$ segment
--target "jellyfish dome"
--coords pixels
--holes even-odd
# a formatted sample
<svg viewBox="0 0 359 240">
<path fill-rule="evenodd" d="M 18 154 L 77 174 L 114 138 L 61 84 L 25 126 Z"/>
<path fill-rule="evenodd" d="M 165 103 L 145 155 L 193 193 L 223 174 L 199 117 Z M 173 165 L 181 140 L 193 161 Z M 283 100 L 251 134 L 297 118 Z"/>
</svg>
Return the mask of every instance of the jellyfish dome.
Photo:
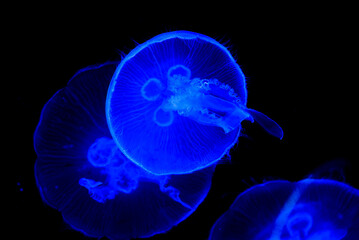
<svg viewBox="0 0 359 240">
<path fill-rule="evenodd" d="M 270 133 L 282 139 L 283 132 L 280 127 L 272 120 L 263 114 L 251 109 L 246 108 L 247 98 L 247 93 L 244 75 L 232 56 L 226 48 L 215 40 L 207 36 L 197 33 L 185 31 L 175 31 L 158 35 L 144 43 L 139 45 L 128 54 L 119 65 L 112 79 L 108 92 L 106 107 L 107 120 L 114 139 L 121 150 L 129 159 L 146 170 L 158 175 L 188 173 L 206 167 L 222 158 L 237 141 L 243 120 L 257 121 Z"/>
<path fill-rule="evenodd" d="M 354 240 L 359 239 L 359 190 L 353 188 L 343 183 L 331 180 L 324 180 L 307 179 L 294 183 L 286 181 L 273 181 L 253 187 L 245 192 L 239 195 L 228 211 L 219 218 L 212 228 L 209 239 L 214 240 L 218 239 L 223 240 L 231 239 L 252 240 Z"/>
<path fill-rule="evenodd" d="M 127 239 L 150 236 L 167 231 L 188 217 L 204 199 L 210 188 L 213 166 L 187 175 L 154 175 L 140 168 L 125 157 L 115 143 L 108 129 L 106 120 L 105 107 L 106 96 L 109 83 L 118 63 L 107 63 L 102 65 L 89 67 L 80 71 L 73 77 L 65 88 L 57 92 L 45 106 L 42 112 L 40 121 L 34 135 L 34 146 L 38 157 L 35 166 L 35 175 L 42 198 L 49 205 L 61 212 L 64 219 L 73 229 L 83 232 L 86 236 L 97 237 L 106 236 L 111 239 Z"/>
</svg>

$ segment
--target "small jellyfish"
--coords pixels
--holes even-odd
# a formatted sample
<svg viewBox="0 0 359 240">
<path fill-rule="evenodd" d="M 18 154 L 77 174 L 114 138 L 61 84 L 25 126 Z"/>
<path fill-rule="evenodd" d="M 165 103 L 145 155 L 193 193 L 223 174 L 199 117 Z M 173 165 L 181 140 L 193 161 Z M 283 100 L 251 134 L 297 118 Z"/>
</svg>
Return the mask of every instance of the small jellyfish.
<svg viewBox="0 0 359 240">
<path fill-rule="evenodd" d="M 119 65 L 114 75 L 109 88 L 106 106 L 106 111 L 109 128 L 117 144 L 124 154 L 132 161 L 143 168 L 155 174 L 173 174 L 188 173 L 206 167 L 221 159 L 237 141 L 243 120 L 256 121 L 271 134 L 282 139 L 283 134 L 282 129 L 272 120 L 263 114 L 246 107 L 247 99 L 247 92 L 243 73 L 228 50 L 222 45 L 210 37 L 197 33 L 185 31 L 176 31 L 161 34 L 139 45 L 128 54 Z"/>
<path fill-rule="evenodd" d="M 187 175 L 154 175 L 142 169 L 125 157 L 113 140 L 107 126 L 105 111 L 105 104 L 107 91 L 112 75 L 118 64 L 114 63 L 107 63 L 102 65 L 89 67 L 80 71 L 73 77 L 65 88 L 57 92 L 45 106 L 42 112 L 40 121 L 34 135 L 34 146 L 38 157 L 35 166 L 35 175 L 42 198 L 49 205 L 61 212 L 65 221 L 74 229 L 83 232 L 86 236 L 97 237 L 106 236 L 111 239 L 127 239 L 150 236 L 167 231 L 188 217 L 204 199 L 210 188 L 213 166 Z"/>
<path fill-rule="evenodd" d="M 334 180 L 318 179 L 306 179 L 295 183 L 284 181 L 273 181 L 253 187 L 239 195 L 228 211 L 219 218 L 212 228 L 209 239 L 214 240 L 218 239 L 223 240 L 231 239 L 252 240 L 339 240 L 343 239 L 352 240 L 359 239 L 359 190 L 353 188 L 348 185 Z"/>
</svg>

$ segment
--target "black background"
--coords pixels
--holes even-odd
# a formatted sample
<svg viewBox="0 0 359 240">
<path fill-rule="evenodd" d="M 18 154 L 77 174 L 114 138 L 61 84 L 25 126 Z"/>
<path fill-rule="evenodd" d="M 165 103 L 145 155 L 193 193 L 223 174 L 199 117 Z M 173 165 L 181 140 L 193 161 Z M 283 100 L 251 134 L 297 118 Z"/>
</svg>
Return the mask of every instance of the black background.
<svg viewBox="0 0 359 240">
<path fill-rule="evenodd" d="M 206 199 L 190 217 L 167 233 L 156 236 L 150 239 L 207 239 L 211 227 L 219 216 L 224 213 L 239 193 L 252 186 L 273 179 L 300 180 L 313 173 L 347 182 L 353 186 L 359 188 L 357 137 L 355 131 L 357 102 L 355 95 L 357 76 L 349 73 L 355 66 L 350 63 L 356 61 L 351 44 L 355 29 L 350 6 L 304 5 L 252 6 L 236 5 L 214 5 L 209 9 L 184 4 L 167 7 L 144 6 L 143 10 L 134 7 L 114 5 L 103 6 L 87 4 L 86 6 L 23 6 L 12 14 L 5 23 L 6 37 L 10 42 L 3 47 L 11 53 L 7 58 L 11 74 L 4 82 L 10 82 L 10 86 L 3 89 L 4 95 L 9 92 L 11 134 L 9 148 L 12 154 L 5 158 L 12 164 L 10 182 L 5 185 L 10 186 L 11 214 L 8 231 L 15 237 L 35 237 L 39 239 L 86 239 L 83 235 L 70 229 L 62 220 L 60 213 L 44 204 L 36 187 L 33 170 L 36 157 L 33 147 L 32 137 L 40 116 L 41 108 L 55 92 L 66 85 L 67 81 L 80 69 L 89 65 L 120 59 L 121 53 L 127 53 L 136 46 L 136 42 L 141 43 L 160 33 L 175 30 L 187 30 L 202 33 L 218 40 L 230 49 L 247 78 L 248 106 L 266 114 L 279 123 L 285 132 L 282 142 L 269 135 L 256 124 L 244 123 L 243 137 L 239 138 L 238 144 L 231 150 L 231 160 L 224 160 L 216 168 L 211 189 Z"/>
</svg>

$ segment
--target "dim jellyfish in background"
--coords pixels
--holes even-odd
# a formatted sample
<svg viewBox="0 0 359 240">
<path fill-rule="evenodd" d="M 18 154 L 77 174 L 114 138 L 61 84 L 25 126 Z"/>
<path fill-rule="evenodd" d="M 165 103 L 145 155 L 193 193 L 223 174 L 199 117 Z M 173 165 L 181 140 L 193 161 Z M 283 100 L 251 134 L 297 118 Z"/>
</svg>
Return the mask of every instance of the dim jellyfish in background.
<svg viewBox="0 0 359 240">
<path fill-rule="evenodd" d="M 38 157 L 35 166 L 35 174 L 39 190 L 44 201 L 49 205 L 61 212 L 65 221 L 74 229 L 83 232 L 86 236 L 97 237 L 106 236 L 111 239 L 128 239 L 140 237 L 147 237 L 167 231 L 188 217 L 204 199 L 210 189 L 211 179 L 214 167 L 209 167 L 188 175 L 154 175 L 140 168 L 125 157 L 119 149 L 113 140 L 107 126 L 105 111 L 105 104 L 107 91 L 112 75 L 118 63 L 108 63 L 102 65 L 90 67 L 80 71 L 73 77 L 65 88 L 57 92 L 45 106 L 42 112 L 40 121 L 34 135 L 34 146 Z"/>
<path fill-rule="evenodd" d="M 206 167 L 221 159 L 237 141 L 243 120 L 256 121 L 271 134 L 279 138 L 283 136 L 282 129 L 272 120 L 263 114 L 246 107 L 247 101 L 247 92 L 243 73 L 228 50 L 222 45 L 210 37 L 197 33 L 185 31 L 175 31 L 161 34 L 139 45 L 128 54 L 119 65 L 112 79 L 108 92 L 106 107 L 107 120 L 114 139 L 121 150 L 130 160 L 148 171 L 158 175 L 188 173 Z"/>
<path fill-rule="evenodd" d="M 253 240 L 354 240 L 359 239 L 359 190 L 341 182 L 324 179 L 306 179 L 301 181 L 292 183 L 287 181 L 272 181 L 262 184 L 253 187 L 239 195 L 228 211 L 219 218 L 212 228 L 209 239 L 212 240 L 226 240 L 230 239 Z"/>
</svg>

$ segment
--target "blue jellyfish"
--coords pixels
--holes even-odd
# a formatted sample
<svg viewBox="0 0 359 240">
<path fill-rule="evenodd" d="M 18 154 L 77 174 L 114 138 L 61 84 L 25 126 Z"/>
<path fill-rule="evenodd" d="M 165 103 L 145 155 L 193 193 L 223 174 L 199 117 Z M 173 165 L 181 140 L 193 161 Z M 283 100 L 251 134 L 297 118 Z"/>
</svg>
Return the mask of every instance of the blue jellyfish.
<svg viewBox="0 0 359 240">
<path fill-rule="evenodd" d="M 221 216 L 214 225 L 211 231 L 209 239 L 214 240 L 218 239 L 223 240 L 233 239 L 250 240 L 352 240 L 359 239 L 359 190 L 353 188 L 348 185 L 334 180 L 318 179 L 307 179 L 294 183 L 286 181 L 273 181 L 253 187 L 239 195 L 228 211 Z"/>
<path fill-rule="evenodd" d="M 204 199 L 210 188 L 213 166 L 187 175 L 168 175 L 156 176 L 142 169 L 126 158 L 118 148 L 111 136 L 107 126 L 105 111 L 105 104 L 107 91 L 112 75 L 118 64 L 113 62 L 90 67 L 80 71 L 73 77 L 65 88 L 57 92 L 45 106 L 42 112 L 40 121 L 34 135 L 34 146 L 38 157 L 35 166 L 35 174 L 39 190 L 43 199 L 47 204 L 60 211 L 65 221 L 74 229 L 83 232 L 86 236 L 99 237 L 106 236 L 111 239 L 128 239 L 138 237 L 146 237 L 169 230 L 189 216 Z"/>
<path fill-rule="evenodd" d="M 197 33 L 185 31 L 176 31 L 158 35 L 144 43 L 139 45 L 128 54 L 119 65 L 112 79 L 108 92 L 106 107 L 107 120 L 114 139 L 121 150 L 130 160 L 145 169 L 155 174 L 173 174 L 188 173 L 206 167 L 221 159 L 237 141 L 243 120 L 256 121 L 271 134 L 282 139 L 283 134 L 282 129 L 272 120 L 263 114 L 246 107 L 247 97 L 245 78 L 241 70 L 228 50 L 222 45 L 210 37 Z"/>
</svg>

